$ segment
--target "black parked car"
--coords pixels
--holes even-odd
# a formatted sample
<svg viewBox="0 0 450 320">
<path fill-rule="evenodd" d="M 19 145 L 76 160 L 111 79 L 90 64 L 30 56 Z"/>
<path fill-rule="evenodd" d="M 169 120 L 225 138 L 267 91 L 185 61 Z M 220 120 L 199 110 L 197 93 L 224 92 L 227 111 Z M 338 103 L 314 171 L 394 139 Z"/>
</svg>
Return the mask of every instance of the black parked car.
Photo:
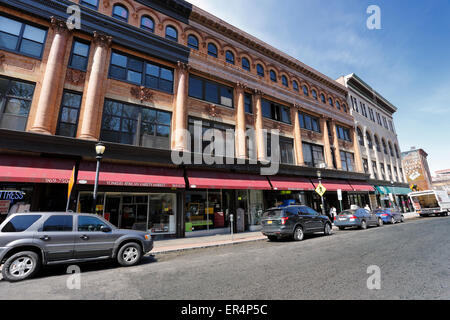
<svg viewBox="0 0 450 320">
<path fill-rule="evenodd" d="M 262 232 L 271 241 L 285 237 L 291 237 L 297 241 L 301 241 L 306 233 L 322 232 L 326 235 L 331 235 L 332 231 L 332 224 L 328 217 L 320 214 L 308 206 L 300 205 L 291 205 L 289 206 L 269 209 L 263 214 L 262 221 Z"/>
</svg>

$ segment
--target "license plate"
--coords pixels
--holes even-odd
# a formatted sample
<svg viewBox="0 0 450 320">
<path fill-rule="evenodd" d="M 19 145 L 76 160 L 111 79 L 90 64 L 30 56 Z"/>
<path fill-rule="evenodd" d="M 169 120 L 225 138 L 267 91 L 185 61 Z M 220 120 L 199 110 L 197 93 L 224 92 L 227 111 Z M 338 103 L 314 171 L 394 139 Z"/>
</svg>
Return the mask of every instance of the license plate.
<svg viewBox="0 0 450 320">
<path fill-rule="evenodd" d="M 348 219 L 345 218 L 339 218 L 340 221 L 344 221 Z"/>
<path fill-rule="evenodd" d="M 272 221 L 267 221 L 267 224 L 272 224 Z"/>
</svg>

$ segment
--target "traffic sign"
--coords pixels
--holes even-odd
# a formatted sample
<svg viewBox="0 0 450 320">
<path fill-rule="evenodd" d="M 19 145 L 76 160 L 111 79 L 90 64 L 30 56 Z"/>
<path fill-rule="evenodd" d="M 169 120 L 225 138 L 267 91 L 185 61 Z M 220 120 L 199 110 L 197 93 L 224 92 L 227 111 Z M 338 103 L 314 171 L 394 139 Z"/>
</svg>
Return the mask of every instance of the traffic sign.
<svg viewBox="0 0 450 320">
<path fill-rule="evenodd" d="M 326 192 L 326 189 L 320 182 L 315 190 L 318 194 L 322 197 L 325 192 Z"/>
</svg>

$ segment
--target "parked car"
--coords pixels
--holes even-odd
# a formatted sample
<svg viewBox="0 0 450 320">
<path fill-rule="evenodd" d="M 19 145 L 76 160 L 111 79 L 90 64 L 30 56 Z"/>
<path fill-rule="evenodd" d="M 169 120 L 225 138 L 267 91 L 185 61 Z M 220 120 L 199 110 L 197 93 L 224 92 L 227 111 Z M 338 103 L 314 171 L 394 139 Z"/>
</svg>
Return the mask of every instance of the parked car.
<svg viewBox="0 0 450 320">
<path fill-rule="evenodd" d="M 377 209 L 373 210 L 374 213 L 382 219 L 384 223 L 388 223 L 393 224 L 397 222 L 404 222 L 404 215 L 395 209 L 391 208 L 385 208 L 383 209 Z"/>
<path fill-rule="evenodd" d="M 341 212 L 335 217 L 334 221 L 334 225 L 338 227 L 341 231 L 347 227 L 358 227 L 362 229 L 366 229 L 370 226 L 383 226 L 383 220 L 374 213 L 362 208 L 354 209 L 345 210 Z"/>
<path fill-rule="evenodd" d="M 284 207 L 272 208 L 263 213 L 261 222 L 262 226 L 262 233 L 272 241 L 285 237 L 292 237 L 294 240 L 299 241 L 303 240 L 305 234 L 317 232 L 322 232 L 326 235 L 332 235 L 332 224 L 328 217 L 320 214 L 311 208 L 303 205 L 290 205 Z"/>
<path fill-rule="evenodd" d="M 9 216 L 0 226 L 0 264 L 3 264 L 2 272 L 3 278 L 9 281 L 19 281 L 30 277 L 36 273 L 41 265 L 48 265 L 68 263 L 75 263 L 108 259 L 116 259 L 121 266 L 131 266 L 137 264 L 145 253 L 149 252 L 153 247 L 153 241 L 150 234 L 142 231 L 118 229 L 100 216 L 92 214 L 64 213 L 38 213 L 20 213 Z"/>
</svg>

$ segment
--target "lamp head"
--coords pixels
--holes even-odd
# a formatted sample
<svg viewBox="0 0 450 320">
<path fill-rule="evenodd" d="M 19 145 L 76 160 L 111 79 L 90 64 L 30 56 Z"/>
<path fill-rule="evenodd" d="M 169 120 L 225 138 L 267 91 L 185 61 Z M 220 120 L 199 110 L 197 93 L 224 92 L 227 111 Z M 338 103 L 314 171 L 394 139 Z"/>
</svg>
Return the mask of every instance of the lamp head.
<svg viewBox="0 0 450 320">
<path fill-rule="evenodd" d="M 321 178 L 321 172 L 322 171 L 318 170 L 317 170 L 316 174 L 317 172 L 317 177 L 320 178 Z"/>
<path fill-rule="evenodd" d="M 106 148 L 105 145 L 100 142 L 95 145 L 95 147 L 96 155 L 102 157 L 104 153 Z"/>
</svg>

